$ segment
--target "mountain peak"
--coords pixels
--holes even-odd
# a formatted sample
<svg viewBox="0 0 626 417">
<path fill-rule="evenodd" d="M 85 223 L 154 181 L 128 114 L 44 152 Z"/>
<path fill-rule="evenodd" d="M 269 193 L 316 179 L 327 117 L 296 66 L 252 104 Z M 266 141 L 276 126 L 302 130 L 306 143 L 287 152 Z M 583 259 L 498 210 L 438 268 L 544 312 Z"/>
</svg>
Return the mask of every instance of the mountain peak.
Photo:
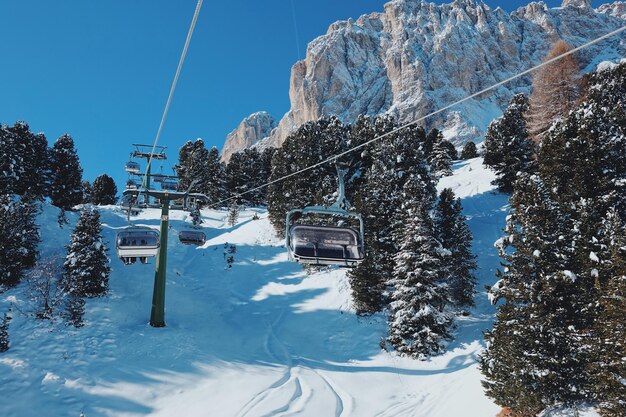
<svg viewBox="0 0 626 417">
<path fill-rule="evenodd" d="M 563 0 L 562 5 L 563 8 L 570 7 L 586 8 L 590 8 L 592 7 L 591 2 L 591 0 Z"/>
</svg>

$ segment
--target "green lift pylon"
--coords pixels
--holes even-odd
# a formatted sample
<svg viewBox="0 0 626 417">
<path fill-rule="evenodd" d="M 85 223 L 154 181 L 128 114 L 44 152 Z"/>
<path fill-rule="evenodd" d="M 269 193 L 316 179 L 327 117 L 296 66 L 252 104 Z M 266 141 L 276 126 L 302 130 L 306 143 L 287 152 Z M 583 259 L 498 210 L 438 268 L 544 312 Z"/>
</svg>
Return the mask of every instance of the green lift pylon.
<svg viewBox="0 0 626 417">
<path fill-rule="evenodd" d="M 160 245 L 156 264 L 152 304 L 150 322 L 151 327 L 165 327 L 165 298 L 166 280 L 167 258 L 168 226 L 169 228 L 169 199 L 165 198 L 162 202 L 162 207 L 160 227 Z"/>
<path fill-rule="evenodd" d="M 143 190 L 139 189 L 133 190 L 124 190 L 123 196 L 131 195 L 137 198 L 141 193 L 158 199 L 161 203 L 160 240 L 160 244 L 156 262 L 155 275 L 150 322 L 151 327 L 165 327 L 165 297 L 166 281 L 167 259 L 167 248 L 169 224 L 169 215 L 170 201 L 192 197 L 197 201 L 201 201 L 208 202 L 208 196 L 198 193 L 190 193 L 190 191 L 198 181 L 192 181 L 187 192 L 168 191 L 158 190 Z"/>
</svg>

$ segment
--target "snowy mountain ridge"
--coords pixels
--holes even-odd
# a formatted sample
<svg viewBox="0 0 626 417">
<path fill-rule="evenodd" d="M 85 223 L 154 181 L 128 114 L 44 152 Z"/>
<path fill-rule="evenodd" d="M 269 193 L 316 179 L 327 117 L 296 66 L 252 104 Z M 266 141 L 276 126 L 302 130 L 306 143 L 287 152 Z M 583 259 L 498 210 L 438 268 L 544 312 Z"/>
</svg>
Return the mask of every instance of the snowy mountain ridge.
<svg viewBox="0 0 626 417">
<path fill-rule="evenodd" d="M 222 156 L 226 161 L 232 153 L 252 144 L 259 146 L 280 146 L 287 136 L 304 122 L 335 114 L 345 123 L 351 123 L 360 114 L 374 115 L 388 112 L 406 123 L 540 63 L 554 42 L 560 39 L 577 46 L 622 26 L 626 17 L 624 2 L 603 5 L 596 9 L 592 9 L 588 0 L 565 0 L 560 8 L 548 8 L 544 2 L 534 2 L 509 13 L 498 7 L 493 9 L 481 1 L 459 0 L 441 5 L 413 0 L 395 0 L 385 4 L 383 11 L 331 24 L 326 34 L 309 43 L 305 59 L 293 64 L 290 83 L 290 109 L 270 132 L 235 130 L 227 137 Z M 526 77 L 512 82 L 426 122 L 426 126 L 442 129 L 446 138 L 459 145 L 469 140 L 480 142 L 489 122 L 500 115 L 514 93 L 529 92 L 530 78 Z M 585 49 L 577 56 L 585 73 L 602 60 L 614 60 L 626 53 L 626 44 L 617 36 Z"/>
</svg>

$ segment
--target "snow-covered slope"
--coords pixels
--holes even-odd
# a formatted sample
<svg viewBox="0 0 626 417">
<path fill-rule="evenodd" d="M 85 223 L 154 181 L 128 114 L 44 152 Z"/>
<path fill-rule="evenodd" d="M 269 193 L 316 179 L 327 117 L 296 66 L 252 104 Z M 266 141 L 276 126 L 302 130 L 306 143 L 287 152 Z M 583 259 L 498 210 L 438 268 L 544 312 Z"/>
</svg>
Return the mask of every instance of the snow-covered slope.
<svg viewBox="0 0 626 417">
<path fill-rule="evenodd" d="M 460 195 L 474 235 L 480 269 L 477 306 L 469 317 L 460 319 L 456 335 L 446 354 L 422 362 L 404 358 L 379 350 L 379 339 L 386 334 L 385 316 L 357 317 L 350 305 L 350 291 L 344 270 L 333 270 L 306 275 L 298 265 L 288 261 L 283 242 L 275 239 L 265 211 L 257 211 L 261 220 L 253 220 L 254 210 L 243 211 L 238 225 L 228 228 L 224 211 L 203 211 L 208 242 L 201 248 L 179 245 L 177 235 L 190 221 L 184 212 L 171 212 L 165 329 L 148 326 L 155 264 L 124 266 L 111 251 L 112 269 L 109 296 L 87 300 L 84 328 L 68 327 L 60 321 L 39 321 L 25 314 L 31 310 L 25 285 L 0 295 L 0 312 L 13 305 L 14 317 L 10 324 L 11 350 L 0 355 L 0 415 L 4 417 L 78 416 L 82 409 L 87 417 L 108 416 L 357 416 L 493 417 L 499 408 L 483 395 L 476 359 L 482 347 L 482 331 L 490 327 L 494 312 L 483 292 L 483 284 L 492 283 L 498 260 L 493 244 L 501 233 L 507 209 L 507 197 L 494 192 L 490 183 L 494 175 L 482 167 L 480 159 L 456 163 L 454 175 L 443 180 L 439 187 L 450 186 Z M 41 218 L 44 256 L 62 255 L 72 227 L 58 228 L 55 209 L 47 206 Z M 110 206 L 102 210 L 105 237 L 111 246 L 116 232 L 127 224 L 122 213 Z M 148 209 L 134 221 L 156 228 L 160 212 Z M 225 246 L 236 245 L 234 266 L 228 269 L 224 254 Z"/>
<path fill-rule="evenodd" d="M 548 8 L 544 2 L 533 2 L 510 13 L 488 1 L 492 6 L 476 0 L 457 0 L 439 5 L 421 0 L 393 0 L 384 5 L 384 12 L 365 15 L 357 19 L 332 23 L 326 33 L 309 43 L 305 59 L 293 64 L 290 82 L 290 109 L 264 141 L 264 146 L 280 146 L 291 132 L 304 123 L 325 116 L 336 115 L 345 123 L 352 123 L 358 115 L 394 114 L 401 122 L 409 122 L 514 75 L 541 62 L 553 43 L 561 39 L 575 47 L 624 26 L 624 3 L 619 2 L 593 9 L 588 0 L 564 0 L 562 7 Z M 470 140 L 480 142 L 489 122 L 500 115 L 514 93 L 529 92 L 530 80 L 526 77 L 500 87 L 496 90 L 464 103 L 424 123 L 428 128 L 435 127 L 443 131 L 446 137 L 458 145 Z M 583 71 L 587 72 L 600 61 L 623 56 L 626 51 L 622 33 L 577 53 Z M 230 152 L 234 151 L 234 138 L 229 137 L 224 147 Z M 252 142 L 262 138 L 250 136 Z"/>
</svg>

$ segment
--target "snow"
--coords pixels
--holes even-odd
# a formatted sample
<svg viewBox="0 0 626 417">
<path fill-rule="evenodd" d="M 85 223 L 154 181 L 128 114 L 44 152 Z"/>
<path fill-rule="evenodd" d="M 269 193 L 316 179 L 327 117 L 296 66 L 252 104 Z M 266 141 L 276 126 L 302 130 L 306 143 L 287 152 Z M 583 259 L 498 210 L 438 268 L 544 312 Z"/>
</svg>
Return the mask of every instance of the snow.
<svg viewBox="0 0 626 417">
<path fill-rule="evenodd" d="M 112 258 L 109 295 L 86 300 L 85 326 L 76 330 L 59 319 L 44 321 L 27 316 L 29 300 L 25 284 L 0 295 L 0 311 L 15 307 L 10 326 L 11 350 L 0 355 L 0 413 L 3 417 L 54 416 L 128 416 L 260 416 L 264 415 L 343 416 L 493 416 L 501 409 L 483 394 L 477 358 L 484 346 L 482 331 L 491 327 L 495 310 L 485 295 L 484 285 L 493 283 L 500 258 L 492 243 L 501 235 L 508 209 L 507 196 L 496 192 L 490 183 L 493 177 L 479 158 L 455 163 L 453 175 L 442 179 L 438 188 L 450 187 L 461 199 L 474 239 L 474 250 L 478 257 L 478 295 L 470 316 L 459 318 L 455 336 L 444 354 L 420 362 L 381 350 L 378 341 L 386 335 L 387 319 L 383 314 L 367 317 L 357 317 L 351 304 L 349 283 L 344 269 L 330 269 L 307 275 L 297 263 L 288 262 L 284 242 L 274 237 L 265 209 L 242 209 L 239 224 L 229 228 L 225 211 L 202 210 L 207 242 L 201 247 L 179 245 L 177 233 L 191 225 L 188 213 L 170 211 L 165 328 L 153 328 L 148 325 L 154 273 L 154 257 L 147 264 L 124 265 L 114 254 L 114 234 L 126 225 L 125 215 L 113 206 L 102 207 L 103 234 Z M 57 208 L 46 206 L 41 216 L 42 258 L 64 255 L 77 214 L 67 213 L 70 224 L 59 229 Z M 147 209 L 132 221 L 157 229 L 160 211 Z M 224 253 L 233 244 L 236 248 L 233 267 L 228 269 Z"/>
<path fill-rule="evenodd" d="M 564 270 L 563 273 L 570 281 L 575 282 L 577 278 L 576 274 L 573 272 L 568 270 Z"/>
</svg>

